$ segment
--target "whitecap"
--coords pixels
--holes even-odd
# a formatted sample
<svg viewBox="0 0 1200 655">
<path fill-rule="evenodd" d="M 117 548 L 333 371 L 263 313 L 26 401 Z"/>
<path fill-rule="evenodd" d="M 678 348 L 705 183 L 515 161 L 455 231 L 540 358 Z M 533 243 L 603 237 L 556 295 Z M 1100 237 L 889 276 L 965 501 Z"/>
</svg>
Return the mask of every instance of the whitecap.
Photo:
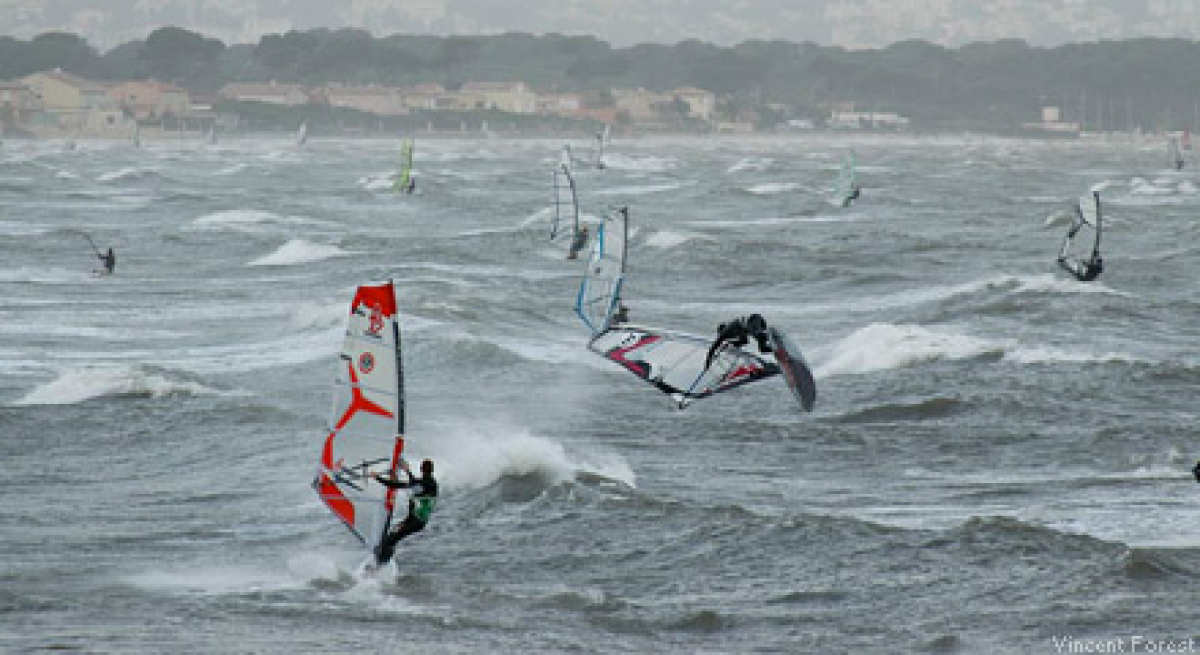
<svg viewBox="0 0 1200 655">
<path fill-rule="evenodd" d="M 273 252 L 248 263 L 249 266 L 282 266 L 309 263 L 336 257 L 355 254 L 332 245 L 311 243 L 301 239 L 292 239 Z"/>
</svg>

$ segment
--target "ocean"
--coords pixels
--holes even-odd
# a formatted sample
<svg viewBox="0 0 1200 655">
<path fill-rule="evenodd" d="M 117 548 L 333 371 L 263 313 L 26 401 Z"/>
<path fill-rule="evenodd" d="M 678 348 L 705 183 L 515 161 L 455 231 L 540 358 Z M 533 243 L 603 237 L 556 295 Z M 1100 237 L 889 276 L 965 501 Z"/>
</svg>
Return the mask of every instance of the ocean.
<svg viewBox="0 0 1200 655">
<path fill-rule="evenodd" d="M 818 379 L 817 409 L 805 415 L 778 376 L 676 409 L 667 396 L 587 350 L 588 332 L 572 311 L 583 265 L 548 240 L 557 139 L 416 139 L 416 195 L 391 192 L 401 139 L 340 140 L 315 137 L 302 149 L 282 138 L 127 145 L 6 141 L 0 147 L 0 537 L 0 649 L 8 652 L 385 653 L 1052 653 L 1116 643 L 1200 644 L 1200 523 L 1195 521 L 1200 319 L 1197 174 L 1173 171 L 1164 143 L 1028 141 L 980 137 L 841 136 L 615 139 L 603 171 L 579 164 L 575 175 L 585 220 L 628 205 L 632 229 L 625 294 L 634 322 L 715 337 L 717 324 L 756 311 L 798 343 Z M 401 544 L 394 565 L 375 578 L 359 574 L 365 552 L 309 487 L 326 428 L 348 303 L 357 284 L 395 280 L 405 347 L 409 459 L 434 458 L 443 495 L 429 528 Z M 1054 266 L 1076 197 L 1103 185 L 1105 273 L 1094 283 L 1075 282 Z M 856 151 L 862 198 L 845 210 L 824 200 L 847 148 Z M 100 278 L 90 240 L 117 253 L 116 275 Z"/>
</svg>

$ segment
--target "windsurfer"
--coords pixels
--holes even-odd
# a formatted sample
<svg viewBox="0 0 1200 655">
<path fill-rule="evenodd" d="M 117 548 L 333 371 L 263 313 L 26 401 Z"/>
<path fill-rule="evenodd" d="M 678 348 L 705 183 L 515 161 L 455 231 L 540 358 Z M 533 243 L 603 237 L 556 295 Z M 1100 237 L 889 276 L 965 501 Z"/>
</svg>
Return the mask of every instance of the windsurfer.
<svg viewBox="0 0 1200 655">
<path fill-rule="evenodd" d="M 1074 262 L 1062 256 L 1058 257 L 1058 262 L 1061 267 L 1080 281 L 1086 282 L 1096 280 L 1103 271 L 1103 260 L 1097 252 L 1087 261 Z"/>
<path fill-rule="evenodd" d="M 629 323 L 628 307 L 619 302 L 617 311 L 613 315 L 610 323 L 614 326 Z"/>
<path fill-rule="evenodd" d="M 409 503 L 408 515 L 395 529 L 385 536 L 375 553 L 377 564 L 381 565 L 391 559 L 398 543 L 408 536 L 424 529 L 434 509 L 438 493 L 438 485 L 433 475 L 434 465 L 432 460 L 426 459 L 421 462 L 421 478 L 417 478 L 412 474 L 406 461 L 401 460 L 400 468 L 408 475 L 408 482 L 396 481 L 394 471 L 389 479 L 379 475 L 374 476 L 377 481 L 391 489 L 412 489 Z"/>
<path fill-rule="evenodd" d="M 849 193 L 843 202 L 843 207 L 848 207 L 854 200 L 858 199 L 861 194 L 861 187 L 857 184 L 853 184 Z"/>
<path fill-rule="evenodd" d="M 1200 482 L 1200 461 L 1199 459 L 1194 467 L 1193 466 L 1192 472 L 1197 481 Z"/>
<path fill-rule="evenodd" d="M 566 259 L 572 260 L 577 259 L 580 251 L 587 245 L 590 236 L 589 227 L 586 225 L 580 227 L 578 231 L 576 231 Z"/>
<path fill-rule="evenodd" d="M 105 254 L 97 253 L 97 256 L 100 260 L 103 266 L 103 273 L 106 275 L 111 275 L 115 269 L 116 258 L 113 248 L 110 246 Z"/>
<path fill-rule="evenodd" d="M 769 337 L 765 320 L 760 314 L 755 313 L 748 316 L 738 318 L 728 323 L 721 324 L 718 329 L 718 335 L 711 346 L 706 357 L 705 368 L 709 366 L 719 350 L 726 343 L 739 347 L 746 345 L 751 337 L 755 339 L 761 353 L 773 352 L 769 342 Z"/>
</svg>

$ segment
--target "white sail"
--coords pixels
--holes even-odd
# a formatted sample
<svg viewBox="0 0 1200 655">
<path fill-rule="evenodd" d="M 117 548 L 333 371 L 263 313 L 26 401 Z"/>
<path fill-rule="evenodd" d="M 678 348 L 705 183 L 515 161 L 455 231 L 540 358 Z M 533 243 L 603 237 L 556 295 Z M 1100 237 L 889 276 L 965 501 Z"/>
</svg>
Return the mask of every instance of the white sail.
<svg viewBox="0 0 1200 655">
<path fill-rule="evenodd" d="M 847 207 L 857 196 L 858 190 L 855 167 L 855 154 L 853 150 L 849 150 L 843 157 L 842 165 L 831 193 L 830 202 L 836 206 Z"/>
<path fill-rule="evenodd" d="M 574 179 L 570 172 L 569 166 L 564 166 L 560 164 L 560 168 L 552 172 L 553 192 L 553 215 L 550 233 L 550 237 L 552 241 L 564 234 L 576 235 L 579 230 L 579 208 Z M 570 230 L 564 229 L 568 225 Z"/>
<path fill-rule="evenodd" d="M 604 157 L 605 153 L 605 148 L 608 142 L 609 132 L 609 126 L 605 125 L 604 129 L 596 135 L 595 164 L 596 168 L 600 169 L 604 169 L 606 165 Z"/>
<path fill-rule="evenodd" d="M 597 231 L 590 261 L 577 297 L 576 312 L 595 335 L 607 330 L 620 303 L 620 295 L 624 276 L 628 234 L 628 208 L 621 208 L 607 215 Z"/>
<path fill-rule="evenodd" d="M 589 349 L 624 368 L 672 397 L 681 409 L 696 400 L 778 374 L 780 370 L 777 365 L 733 345 L 725 344 L 714 352 L 711 362 L 707 359 L 712 340 L 684 333 L 641 326 L 620 325 L 613 327 L 594 337 L 589 344 Z"/>
<path fill-rule="evenodd" d="M 1088 262 L 1099 258 L 1103 224 L 1100 197 L 1099 192 L 1094 190 L 1090 196 L 1082 196 L 1076 201 L 1074 214 L 1071 224 L 1060 248 L 1058 259 L 1060 266 L 1077 277 L 1081 277 Z"/>
<path fill-rule="evenodd" d="M 297 146 L 304 146 L 307 140 L 307 122 L 302 122 L 295 136 L 295 141 Z"/>
<path fill-rule="evenodd" d="M 564 144 L 560 152 L 559 169 L 569 172 L 572 165 L 572 157 L 569 145 Z"/>
<path fill-rule="evenodd" d="M 327 434 L 320 455 L 314 487 L 328 508 L 371 550 L 377 546 L 388 528 L 395 508 L 396 492 L 378 483 L 372 475 L 394 473 L 399 465 L 404 445 L 404 393 L 399 322 L 393 285 L 390 281 L 386 284 L 359 286 L 351 304 L 345 340 L 337 366 L 333 409 Z"/>
</svg>

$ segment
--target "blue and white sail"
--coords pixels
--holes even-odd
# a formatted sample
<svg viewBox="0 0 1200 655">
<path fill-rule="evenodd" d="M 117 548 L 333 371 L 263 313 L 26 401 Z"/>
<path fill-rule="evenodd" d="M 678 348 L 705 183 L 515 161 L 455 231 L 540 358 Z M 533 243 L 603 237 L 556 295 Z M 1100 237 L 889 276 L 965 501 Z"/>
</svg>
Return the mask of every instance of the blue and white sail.
<svg viewBox="0 0 1200 655">
<path fill-rule="evenodd" d="M 594 335 L 602 333 L 610 327 L 612 319 L 620 304 L 622 287 L 624 279 L 628 237 L 628 207 L 623 207 L 610 213 L 597 230 L 590 260 L 576 300 L 576 312 Z"/>
</svg>

